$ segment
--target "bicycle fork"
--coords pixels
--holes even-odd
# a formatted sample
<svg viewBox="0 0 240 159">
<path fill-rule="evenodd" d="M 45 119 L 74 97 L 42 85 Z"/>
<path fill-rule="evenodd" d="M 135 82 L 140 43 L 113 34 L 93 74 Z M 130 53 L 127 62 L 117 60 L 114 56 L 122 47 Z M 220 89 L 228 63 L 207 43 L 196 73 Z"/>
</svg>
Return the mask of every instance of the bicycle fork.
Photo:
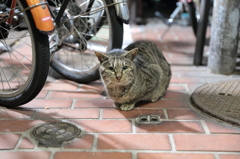
<svg viewBox="0 0 240 159">
<path fill-rule="evenodd" d="M 45 34 L 49 34 L 53 33 L 54 29 L 54 25 L 52 19 L 49 9 L 45 0 L 26 0 L 28 7 L 23 9 L 23 11 L 30 10 L 32 14 L 36 27 L 39 31 Z M 14 14 L 14 9 L 16 6 L 17 5 L 16 0 L 12 0 L 11 9 L 10 16 L 9 14 L 8 24 L 11 24 Z"/>
</svg>

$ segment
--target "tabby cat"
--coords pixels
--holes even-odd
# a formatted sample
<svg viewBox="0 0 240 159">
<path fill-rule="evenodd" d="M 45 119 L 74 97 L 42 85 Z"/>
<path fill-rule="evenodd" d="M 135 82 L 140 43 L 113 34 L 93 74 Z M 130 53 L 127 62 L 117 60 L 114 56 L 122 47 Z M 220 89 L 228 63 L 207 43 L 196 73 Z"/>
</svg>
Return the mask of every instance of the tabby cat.
<svg viewBox="0 0 240 159">
<path fill-rule="evenodd" d="M 100 62 L 100 67 L 99 69 L 102 80 L 109 96 L 114 100 L 114 104 L 116 108 L 127 111 L 133 109 L 136 103 L 140 101 L 145 101 L 154 102 L 163 97 L 169 84 L 171 73 L 170 66 L 166 60 L 162 53 L 153 42 L 145 41 L 137 41 L 127 46 L 124 50 L 120 49 L 115 49 L 110 51 L 106 53 L 95 52 Z"/>
</svg>

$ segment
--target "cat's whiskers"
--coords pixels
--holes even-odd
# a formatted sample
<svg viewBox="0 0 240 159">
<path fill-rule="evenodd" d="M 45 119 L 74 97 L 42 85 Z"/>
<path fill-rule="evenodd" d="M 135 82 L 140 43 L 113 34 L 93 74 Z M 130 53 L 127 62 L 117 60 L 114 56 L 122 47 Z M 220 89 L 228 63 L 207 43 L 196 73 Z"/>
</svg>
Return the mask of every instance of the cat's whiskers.
<svg viewBox="0 0 240 159">
<path fill-rule="evenodd" d="M 104 80 L 105 86 L 108 86 L 111 82 L 112 84 L 112 82 L 108 80 Z"/>
</svg>

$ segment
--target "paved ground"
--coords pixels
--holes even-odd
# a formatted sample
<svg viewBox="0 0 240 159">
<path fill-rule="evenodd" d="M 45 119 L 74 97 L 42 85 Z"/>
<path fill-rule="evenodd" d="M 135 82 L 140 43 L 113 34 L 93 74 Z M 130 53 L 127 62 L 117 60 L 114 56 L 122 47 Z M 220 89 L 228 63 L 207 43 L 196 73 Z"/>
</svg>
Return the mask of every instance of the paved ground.
<svg viewBox="0 0 240 159">
<path fill-rule="evenodd" d="M 195 38 L 190 27 L 173 26 L 169 33 L 161 41 L 161 35 L 166 27 L 156 24 L 152 24 L 145 27 L 137 26 L 132 26 L 132 35 L 134 40 L 150 40 L 155 42 L 163 51 L 168 61 L 170 62 L 173 74 L 166 96 L 161 100 L 155 103 L 144 104 L 136 109 L 126 112 L 114 109 L 112 100 L 107 97 L 102 95 L 103 88 L 101 82 L 97 81 L 87 85 L 75 83 L 70 81 L 57 79 L 48 81 L 43 89 L 36 99 L 17 110 L 0 108 L 0 158 L 7 159 L 113 159 L 240 159 L 240 129 L 224 124 L 218 123 L 213 120 L 206 117 L 194 110 L 189 101 L 190 95 L 196 87 L 208 83 L 226 80 L 235 80 L 240 78 L 238 73 L 229 76 L 215 75 L 208 72 L 206 66 L 197 67 L 192 65 L 195 40 Z M 84 131 L 81 136 L 70 143 L 66 144 L 60 148 L 48 148 L 38 147 L 36 141 L 30 137 L 29 133 L 33 128 L 39 124 L 55 120 L 73 123 Z M 145 115 L 160 115 L 162 122 L 157 125 L 138 125 L 135 121 L 136 116 Z"/>
</svg>

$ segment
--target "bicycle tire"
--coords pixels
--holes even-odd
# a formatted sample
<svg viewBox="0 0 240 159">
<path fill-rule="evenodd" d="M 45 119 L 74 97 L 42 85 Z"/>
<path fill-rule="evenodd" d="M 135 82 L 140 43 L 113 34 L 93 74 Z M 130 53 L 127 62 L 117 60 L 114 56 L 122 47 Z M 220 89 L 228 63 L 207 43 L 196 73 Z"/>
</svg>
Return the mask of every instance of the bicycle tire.
<svg viewBox="0 0 240 159">
<path fill-rule="evenodd" d="M 50 57 L 49 56 L 49 47 L 48 36 L 43 34 L 38 31 L 36 27 L 30 10 L 28 10 L 23 13 L 24 18 L 23 22 L 27 27 L 28 33 L 21 37 L 15 37 L 19 39 L 12 47 L 11 52 L 8 48 L 8 52 L 0 55 L 1 60 L 3 60 L 2 57 L 6 55 L 13 56 L 8 58 L 12 60 L 12 63 L 4 63 L 8 66 L 5 66 L 12 69 L 10 71 L 14 72 L 14 76 L 11 77 L 11 81 L 7 82 L 10 87 L 10 83 L 13 85 L 9 88 L 0 87 L 0 106 L 2 106 L 10 108 L 20 106 L 30 101 L 37 96 L 42 89 L 45 83 L 48 73 Z M 17 3 L 20 11 L 21 10 L 28 7 L 27 6 L 26 2 L 18 0 Z M 9 30 L 9 34 L 15 33 L 13 29 Z M 1 44 L 8 39 L 0 39 Z M 14 26 L 15 30 L 23 24 L 16 26 Z M 4 80 L 2 80 L 0 85 L 4 86 Z M 1 71 L 4 69 L 1 64 Z M 25 44 L 20 46 L 18 43 Z M 14 61 L 19 62 L 18 64 L 13 62 Z M 32 55 L 28 53 L 32 51 Z M 14 55 L 16 51 L 17 55 Z M 21 47 L 23 50 L 21 51 Z M 30 40 L 30 42 L 27 41 Z"/>
<path fill-rule="evenodd" d="M 88 83 L 96 80 L 100 78 L 99 71 L 99 64 L 98 62 L 95 66 L 88 70 L 84 71 L 76 69 L 69 69 L 65 67 L 67 66 L 52 57 L 52 59 L 50 65 L 54 70 L 67 79 L 80 83 Z M 106 12 L 107 17 L 110 27 L 109 31 L 110 39 L 108 43 L 108 50 L 110 50 L 116 48 L 120 48 L 122 47 L 123 39 L 123 23 L 117 18 L 114 6 L 111 6 L 107 7 Z M 109 5 L 113 2 L 110 0 L 107 0 L 103 1 L 105 5 Z M 103 24 L 102 18 L 97 25 L 102 26 Z M 90 38 L 86 37 L 84 38 L 87 40 Z M 98 30 L 95 31 L 98 32 Z"/>
</svg>

